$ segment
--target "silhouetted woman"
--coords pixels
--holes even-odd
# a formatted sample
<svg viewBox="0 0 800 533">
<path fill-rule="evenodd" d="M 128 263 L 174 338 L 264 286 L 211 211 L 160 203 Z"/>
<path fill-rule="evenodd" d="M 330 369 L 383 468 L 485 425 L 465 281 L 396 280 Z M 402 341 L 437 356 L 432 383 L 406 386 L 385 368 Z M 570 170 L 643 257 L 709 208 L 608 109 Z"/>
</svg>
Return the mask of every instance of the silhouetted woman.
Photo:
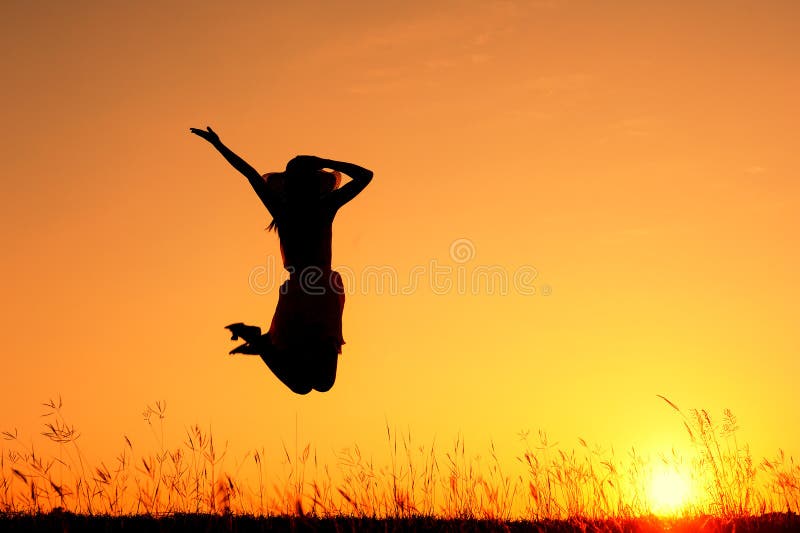
<svg viewBox="0 0 800 533">
<path fill-rule="evenodd" d="M 226 159 L 229 163 L 246 177 L 273 218 L 269 229 L 277 229 L 284 266 L 290 277 L 281 286 L 277 307 L 268 332 L 262 335 L 259 327 L 236 323 L 225 327 L 232 332 L 232 340 L 242 339 L 246 342 L 229 352 L 260 356 L 275 375 L 295 393 L 306 394 L 313 389 L 322 392 L 328 391 L 334 384 L 338 359 L 344 339 L 342 335 L 342 315 L 345 298 L 343 285 L 339 273 L 331 269 L 332 222 L 338 209 L 361 192 L 372 179 L 372 171 L 354 164 L 303 155 L 290 160 L 285 171 L 262 175 L 222 143 L 216 133 L 209 126 L 206 130 L 191 128 L 191 132 L 209 141 Z M 352 180 L 338 188 L 341 172 L 350 176 Z"/>
</svg>

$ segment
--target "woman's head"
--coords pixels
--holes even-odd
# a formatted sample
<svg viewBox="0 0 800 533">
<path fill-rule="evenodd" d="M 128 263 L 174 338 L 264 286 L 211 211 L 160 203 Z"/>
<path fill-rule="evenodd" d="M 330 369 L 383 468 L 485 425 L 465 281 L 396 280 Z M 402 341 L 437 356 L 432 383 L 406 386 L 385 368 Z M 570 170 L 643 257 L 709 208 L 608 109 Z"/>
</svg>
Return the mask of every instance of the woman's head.
<svg viewBox="0 0 800 533">
<path fill-rule="evenodd" d="M 319 198 L 324 195 L 331 192 L 339 186 L 341 176 L 340 172 L 305 168 L 293 166 L 291 160 L 286 171 L 269 173 L 263 176 L 267 187 L 268 194 L 274 198 L 280 203 L 290 207 L 294 204 L 302 203 Z M 275 228 L 275 220 L 270 225 L 270 229 Z"/>
<path fill-rule="evenodd" d="M 332 183 L 327 177 L 327 173 L 320 170 L 307 170 L 299 172 L 286 171 L 285 188 L 288 201 L 305 200 L 317 198 L 321 195 L 333 190 Z"/>
<path fill-rule="evenodd" d="M 318 198 L 323 195 L 329 193 L 338 187 L 341 177 L 339 173 L 320 170 L 309 170 L 300 172 L 294 172 L 288 171 L 280 173 L 272 173 L 267 181 L 274 181 L 272 189 L 283 197 L 285 201 L 291 202 L 295 200 L 302 200 Z"/>
<path fill-rule="evenodd" d="M 338 187 L 341 179 L 341 173 L 333 171 L 312 170 L 300 172 L 294 171 L 274 172 L 263 175 L 269 194 L 284 202 L 301 197 L 317 198 L 332 191 Z"/>
<path fill-rule="evenodd" d="M 321 169 L 322 160 L 314 156 L 297 156 L 287 163 L 285 172 L 286 176 L 285 185 L 287 194 L 293 198 L 301 199 L 318 196 L 330 192 L 338 186 L 341 175 L 337 172 L 326 172 Z"/>
</svg>

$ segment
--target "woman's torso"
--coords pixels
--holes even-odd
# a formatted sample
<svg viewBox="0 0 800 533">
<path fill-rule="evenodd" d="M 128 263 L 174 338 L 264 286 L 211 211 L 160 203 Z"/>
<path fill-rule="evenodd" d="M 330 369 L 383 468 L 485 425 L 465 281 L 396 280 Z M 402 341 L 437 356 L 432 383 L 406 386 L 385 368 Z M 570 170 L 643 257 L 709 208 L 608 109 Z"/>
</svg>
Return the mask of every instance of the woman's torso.
<svg viewBox="0 0 800 533">
<path fill-rule="evenodd" d="M 293 206 L 289 209 L 285 209 L 277 222 L 277 226 L 284 267 L 292 275 L 310 267 L 327 271 L 331 269 L 332 253 L 332 224 L 335 212 L 315 203 L 303 206 Z"/>
</svg>

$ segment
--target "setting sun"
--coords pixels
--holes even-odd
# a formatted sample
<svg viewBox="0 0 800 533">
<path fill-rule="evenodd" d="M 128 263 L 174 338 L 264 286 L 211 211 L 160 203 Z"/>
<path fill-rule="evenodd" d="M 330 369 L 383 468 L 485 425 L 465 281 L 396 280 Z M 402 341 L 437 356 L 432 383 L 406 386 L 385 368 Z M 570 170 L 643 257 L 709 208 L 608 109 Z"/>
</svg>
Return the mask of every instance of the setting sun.
<svg viewBox="0 0 800 533">
<path fill-rule="evenodd" d="M 689 501 L 691 490 L 688 475 L 668 466 L 663 466 L 653 472 L 648 491 L 648 496 L 652 512 L 657 515 L 670 515 L 677 514 Z"/>
</svg>

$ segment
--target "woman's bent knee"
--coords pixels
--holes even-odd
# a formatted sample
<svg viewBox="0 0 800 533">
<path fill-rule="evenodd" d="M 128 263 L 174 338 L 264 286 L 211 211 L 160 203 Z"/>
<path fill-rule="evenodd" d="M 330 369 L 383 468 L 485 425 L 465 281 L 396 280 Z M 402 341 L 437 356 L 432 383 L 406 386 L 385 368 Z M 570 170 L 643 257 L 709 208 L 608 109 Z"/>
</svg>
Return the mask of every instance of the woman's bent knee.
<svg viewBox="0 0 800 533">
<path fill-rule="evenodd" d="M 299 395 L 306 395 L 314 389 L 311 385 L 303 383 L 304 384 L 287 384 L 291 391 Z"/>
<path fill-rule="evenodd" d="M 333 386 L 335 382 L 335 374 L 318 381 L 314 386 L 314 390 L 316 390 L 319 392 L 326 392 L 330 390 Z"/>
<path fill-rule="evenodd" d="M 334 351 L 329 351 L 320 357 L 319 365 L 315 379 L 314 389 L 320 392 L 327 392 L 333 387 L 336 377 L 338 357 L 338 352 Z"/>
</svg>

